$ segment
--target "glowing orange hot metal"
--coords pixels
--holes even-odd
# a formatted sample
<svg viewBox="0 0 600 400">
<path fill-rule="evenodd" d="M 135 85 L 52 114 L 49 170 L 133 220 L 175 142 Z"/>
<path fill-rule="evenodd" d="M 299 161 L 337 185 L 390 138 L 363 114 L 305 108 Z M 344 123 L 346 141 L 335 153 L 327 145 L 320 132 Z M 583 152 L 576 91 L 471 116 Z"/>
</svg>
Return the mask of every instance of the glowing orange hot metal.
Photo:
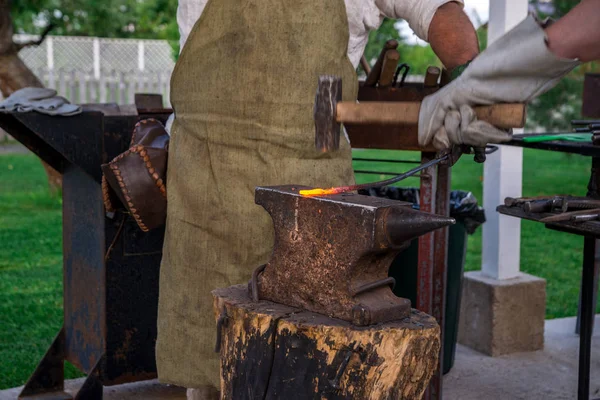
<svg viewBox="0 0 600 400">
<path fill-rule="evenodd" d="M 351 187 L 336 187 L 338 188 L 322 189 L 320 188 L 308 190 L 300 190 L 298 194 L 309 197 L 328 195 L 337 194 L 352 190 Z"/>
</svg>

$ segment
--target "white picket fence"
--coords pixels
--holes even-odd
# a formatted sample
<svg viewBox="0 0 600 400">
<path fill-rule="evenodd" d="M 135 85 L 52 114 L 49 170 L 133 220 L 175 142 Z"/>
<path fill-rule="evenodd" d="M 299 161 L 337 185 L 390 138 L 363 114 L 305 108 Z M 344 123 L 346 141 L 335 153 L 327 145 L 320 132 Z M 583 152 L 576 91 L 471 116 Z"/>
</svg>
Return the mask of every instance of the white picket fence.
<svg viewBox="0 0 600 400">
<path fill-rule="evenodd" d="M 151 40 L 99 38 L 91 37 L 48 36 L 40 46 L 24 48 L 19 55 L 28 67 L 39 77 L 46 86 L 57 90 L 60 94 L 74 103 L 100 103 L 115 102 L 119 104 L 133 104 L 133 95 L 137 92 L 163 94 L 164 106 L 170 106 L 169 95 L 170 76 L 174 67 L 173 50 L 167 41 Z M 29 35 L 15 35 L 14 40 L 19 43 L 37 38 Z"/>
<path fill-rule="evenodd" d="M 94 103 L 134 104 L 134 93 L 145 93 L 162 94 L 165 107 L 170 105 L 170 71 L 157 72 L 139 71 L 131 71 L 127 72 L 113 70 L 109 72 L 102 71 L 98 79 L 93 71 L 73 70 L 61 69 L 57 71 L 46 68 L 40 68 L 34 71 L 46 87 L 53 88 L 62 96 L 77 104 Z"/>
</svg>

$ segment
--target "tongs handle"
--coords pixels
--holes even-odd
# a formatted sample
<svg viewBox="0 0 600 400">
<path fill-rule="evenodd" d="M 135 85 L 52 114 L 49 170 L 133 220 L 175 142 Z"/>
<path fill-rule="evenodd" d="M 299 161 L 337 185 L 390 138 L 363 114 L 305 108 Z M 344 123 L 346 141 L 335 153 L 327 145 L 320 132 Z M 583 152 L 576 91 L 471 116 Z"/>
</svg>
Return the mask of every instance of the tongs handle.
<svg viewBox="0 0 600 400">
<path fill-rule="evenodd" d="M 445 164 L 452 166 L 457 162 L 463 154 L 474 154 L 474 161 L 478 163 L 482 163 L 486 161 L 486 156 L 495 152 L 499 150 L 499 147 L 494 145 L 486 145 L 486 147 L 474 147 L 467 145 L 455 145 L 450 149 L 445 150 L 437 154 L 437 158 L 446 158 Z"/>
</svg>

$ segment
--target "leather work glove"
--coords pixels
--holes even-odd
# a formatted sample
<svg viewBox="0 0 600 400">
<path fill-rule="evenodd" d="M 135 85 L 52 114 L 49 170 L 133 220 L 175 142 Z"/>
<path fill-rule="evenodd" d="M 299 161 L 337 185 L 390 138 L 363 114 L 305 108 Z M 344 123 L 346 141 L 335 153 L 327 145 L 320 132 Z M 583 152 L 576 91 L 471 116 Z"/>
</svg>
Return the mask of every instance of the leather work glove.
<svg viewBox="0 0 600 400">
<path fill-rule="evenodd" d="M 500 143 L 510 140 L 511 133 L 497 128 L 486 122 L 477 120 L 472 106 L 502 103 L 526 103 L 554 87 L 562 77 L 581 63 L 577 60 L 558 58 L 546 46 L 546 36 L 542 26 L 530 15 L 512 30 L 490 45 L 487 49 L 474 59 L 461 75 L 449 84 L 423 100 L 419 118 L 419 145 L 425 146 L 431 143 L 439 150 L 447 149 L 452 145 L 464 144 L 483 148 L 487 143 Z"/>
</svg>

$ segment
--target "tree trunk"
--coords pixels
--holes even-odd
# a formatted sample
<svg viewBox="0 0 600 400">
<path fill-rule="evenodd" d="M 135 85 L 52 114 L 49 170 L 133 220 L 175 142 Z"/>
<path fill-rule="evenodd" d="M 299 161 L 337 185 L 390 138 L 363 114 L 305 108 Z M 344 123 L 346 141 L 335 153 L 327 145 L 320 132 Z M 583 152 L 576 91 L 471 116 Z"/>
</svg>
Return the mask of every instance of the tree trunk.
<svg viewBox="0 0 600 400">
<path fill-rule="evenodd" d="M 0 91 L 5 98 L 14 92 L 25 87 L 44 87 L 41 82 L 24 63 L 19 57 L 18 53 L 21 47 L 13 42 L 13 26 L 10 11 L 10 0 L 0 0 Z M 45 170 L 48 177 L 48 181 L 50 189 L 53 193 L 57 193 L 62 188 L 62 176 L 49 165 L 42 161 Z"/>
<path fill-rule="evenodd" d="M 246 284 L 213 291 L 215 311 L 220 328 L 221 394 L 224 400 L 284 399 L 375 400 L 421 399 L 436 368 L 440 346 L 439 327 L 432 317 L 414 310 L 409 318 L 367 327 L 357 327 L 344 321 L 266 301 L 254 303 L 247 293 Z"/>
</svg>

